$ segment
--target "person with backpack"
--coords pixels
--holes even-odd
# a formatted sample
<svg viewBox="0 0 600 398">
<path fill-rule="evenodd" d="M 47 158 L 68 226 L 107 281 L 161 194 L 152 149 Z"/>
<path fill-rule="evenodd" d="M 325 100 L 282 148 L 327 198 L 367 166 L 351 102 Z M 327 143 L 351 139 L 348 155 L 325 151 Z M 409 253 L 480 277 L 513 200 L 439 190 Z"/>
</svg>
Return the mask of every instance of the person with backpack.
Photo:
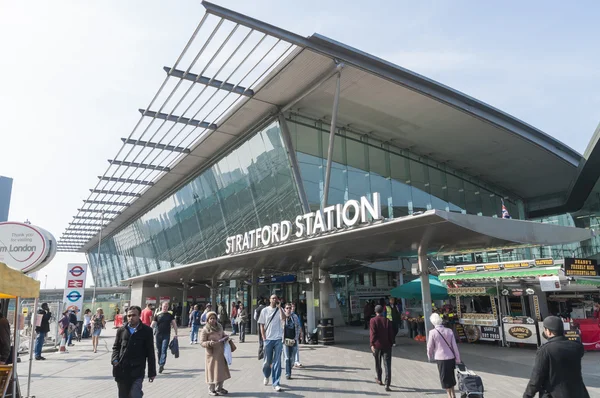
<svg viewBox="0 0 600 398">
<path fill-rule="evenodd" d="M 452 330 L 443 326 L 443 321 L 439 314 L 433 313 L 429 319 L 434 327 L 429 333 L 427 344 L 427 353 L 430 361 L 435 360 L 437 364 L 442 389 L 445 389 L 449 398 L 455 398 L 454 388 L 456 384 L 455 369 L 457 363 L 461 363 L 460 354 Z"/>
<path fill-rule="evenodd" d="M 193 311 L 190 313 L 189 324 L 191 325 L 190 340 L 190 344 L 198 344 L 198 334 L 200 329 L 201 323 L 200 321 L 201 315 L 198 303 L 196 304 Z"/>
<path fill-rule="evenodd" d="M 41 308 L 37 311 L 36 324 L 36 330 L 37 336 L 34 349 L 35 356 L 35 360 L 45 360 L 45 358 L 41 355 L 43 346 L 46 336 L 50 331 L 49 322 L 52 315 L 49 308 L 48 303 L 42 303 Z"/>
</svg>

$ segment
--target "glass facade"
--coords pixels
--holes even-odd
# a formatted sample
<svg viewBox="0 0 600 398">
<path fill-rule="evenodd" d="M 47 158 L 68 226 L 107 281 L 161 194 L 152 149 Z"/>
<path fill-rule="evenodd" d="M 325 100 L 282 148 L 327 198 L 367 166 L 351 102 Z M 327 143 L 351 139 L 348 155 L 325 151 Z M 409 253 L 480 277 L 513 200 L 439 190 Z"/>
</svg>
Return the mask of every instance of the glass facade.
<svg viewBox="0 0 600 398">
<path fill-rule="evenodd" d="M 503 197 L 512 218 L 520 218 L 519 205 L 520 200 L 514 196 L 495 187 L 461 174 L 450 168 L 375 139 L 344 130 L 339 130 L 336 134 L 330 183 L 329 204 L 343 203 L 348 200 L 368 196 L 373 192 L 379 192 L 381 196 L 382 213 L 383 217 L 394 218 L 409 215 L 416 212 L 437 209 L 446 211 L 495 217 L 501 216 L 501 201 Z M 312 210 L 318 209 L 322 200 L 329 138 L 328 125 L 299 116 L 292 115 L 288 121 L 305 189 Z"/>
<path fill-rule="evenodd" d="M 117 286 L 121 280 L 206 259 L 225 255 L 225 237 L 286 219 L 291 219 L 302 212 L 297 191 L 291 176 L 291 170 L 278 125 L 273 123 L 248 139 L 241 145 L 222 158 L 152 209 L 117 233 L 103 240 L 100 250 L 101 265 L 98 269 L 98 286 Z M 88 252 L 90 264 L 95 268 L 98 263 L 97 246 Z"/>
<path fill-rule="evenodd" d="M 176 192 L 134 221 L 102 242 L 97 286 L 116 286 L 122 280 L 224 255 L 226 237 L 303 214 L 296 185 L 293 181 L 291 168 L 278 123 L 273 122 L 190 180 Z M 390 218 L 400 217 L 431 209 L 493 217 L 501 217 L 502 198 L 513 218 L 524 218 L 525 203 L 513 194 L 483 181 L 368 135 L 362 135 L 341 128 L 336 134 L 332 168 L 329 204 L 341 203 L 379 192 L 383 216 Z M 301 175 L 311 209 L 319 209 L 323 195 L 326 157 L 329 138 L 328 124 L 291 114 L 287 117 L 294 149 L 297 155 Z M 576 257 L 589 257 L 589 253 L 599 253 L 600 241 L 595 238 L 591 242 L 553 247 L 481 253 L 443 258 L 448 262 L 496 261 L 536 257 L 563 257 L 574 252 Z M 552 217 L 539 221 L 574 226 L 587 227 L 600 221 L 600 201 L 588 201 L 585 213 Z M 88 251 L 89 262 L 94 268 L 99 264 L 97 246 Z"/>
</svg>

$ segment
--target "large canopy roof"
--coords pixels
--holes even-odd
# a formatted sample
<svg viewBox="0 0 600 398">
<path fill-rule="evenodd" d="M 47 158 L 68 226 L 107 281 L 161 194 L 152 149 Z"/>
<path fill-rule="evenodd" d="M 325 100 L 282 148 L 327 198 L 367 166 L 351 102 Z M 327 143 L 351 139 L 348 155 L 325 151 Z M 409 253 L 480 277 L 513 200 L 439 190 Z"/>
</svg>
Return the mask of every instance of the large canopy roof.
<svg viewBox="0 0 600 398">
<path fill-rule="evenodd" d="M 310 269 L 310 262 L 317 262 L 321 268 L 332 270 L 341 260 L 352 259 L 368 262 L 393 252 L 407 256 L 416 255 L 421 245 L 431 254 L 449 254 L 479 250 L 503 249 L 539 245 L 543 246 L 577 242 L 590 238 L 593 234 L 590 230 L 517 220 L 486 217 L 433 210 L 421 214 L 383 221 L 370 225 L 346 230 L 234 255 L 228 255 L 133 278 L 128 281 L 146 280 L 156 282 L 169 282 L 194 279 L 196 281 L 209 280 L 213 277 L 225 280 L 247 277 L 255 270 L 259 275 L 266 275 L 270 273 L 291 272 Z"/>
<path fill-rule="evenodd" d="M 140 120 L 104 173 L 61 239 L 59 250 L 65 251 L 87 251 L 98 241 L 94 238 L 101 229 L 104 236 L 115 232 L 156 205 L 165 197 L 241 142 L 247 136 L 282 112 L 293 112 L 327 121 L 331 118 L 335 74 L 341 70 L 341 91 L 338 126 L 379 138 L 399 148 L 408 148 L 415 153 L 448 165 L 456 170 L 499 186 L 515 197 L 527 198 L 567 191 L 582 157 L 569 147 L 527 124 L 471 97 L 405 69 L 317 34 L 306 38 L 207 2 L 203 2 L 207 12 L 176 62 L 164 68 L 168 75 L 149 105 L 141 111 Z"/>
</svg>

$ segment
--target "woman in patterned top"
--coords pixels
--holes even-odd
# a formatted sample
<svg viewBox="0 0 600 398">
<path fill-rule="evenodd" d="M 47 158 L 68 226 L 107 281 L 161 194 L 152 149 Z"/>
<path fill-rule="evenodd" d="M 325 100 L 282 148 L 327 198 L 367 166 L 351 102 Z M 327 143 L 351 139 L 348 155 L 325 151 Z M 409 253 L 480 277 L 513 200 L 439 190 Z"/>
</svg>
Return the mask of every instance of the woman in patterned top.
<svg viewBox="0 0 600 398">
<path fill-rule="evenodd" d="M 98 342 L 101 331 L 105 326 L 105 319 L 102 308 L 98 308 L 96 314 L 92 318 L 91 325 L 92 323 L 92 334 L 93 352 L 96 353 L 97 351 Z"/>
</svg>

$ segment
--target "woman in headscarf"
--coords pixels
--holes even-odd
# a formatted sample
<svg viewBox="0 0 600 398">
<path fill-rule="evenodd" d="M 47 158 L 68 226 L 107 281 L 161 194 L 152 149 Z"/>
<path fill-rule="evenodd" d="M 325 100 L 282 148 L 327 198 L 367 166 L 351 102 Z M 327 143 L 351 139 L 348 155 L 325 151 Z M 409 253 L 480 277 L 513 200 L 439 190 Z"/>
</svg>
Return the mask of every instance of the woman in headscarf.
<svg viewBox="0 0 600 398">
<path fill-rule="evenodd" d="M 200 339 L 201 346 L 206 349 L 206 356 L 205 375 L 209 390 L 209 396 L 226 395 L 229 392 L 223 388 L 223 382 L 231 377 L 226 359 L 224 355 L 224 344 L 229 344 L 229 337 L 225 334 L 222 326 L 217 321 L 217 314 L 211 311 L 207 315 L 207 322 L 201 332 Z"/>
</svg>

